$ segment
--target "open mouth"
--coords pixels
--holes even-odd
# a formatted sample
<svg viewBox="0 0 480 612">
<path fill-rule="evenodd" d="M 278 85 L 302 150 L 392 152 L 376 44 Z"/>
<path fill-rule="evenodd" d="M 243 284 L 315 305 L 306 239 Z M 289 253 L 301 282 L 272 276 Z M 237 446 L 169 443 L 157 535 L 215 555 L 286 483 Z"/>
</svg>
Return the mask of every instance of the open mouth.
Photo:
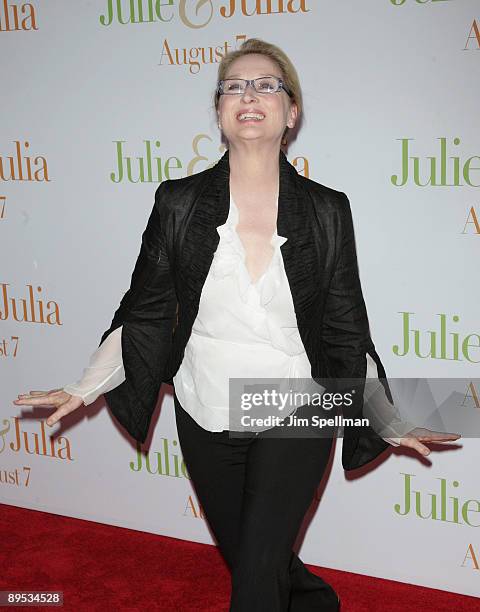
<svg viewBox="0 0 480 612">
<path fill-rule="evenodd" d="M 242 122 L 253 121 L 257 122 L 262 121 L 265 117 L 266 116 L 260 113 L 242 113 L 238 115 L 237 114 L 237 119 Z"/>
</svg>

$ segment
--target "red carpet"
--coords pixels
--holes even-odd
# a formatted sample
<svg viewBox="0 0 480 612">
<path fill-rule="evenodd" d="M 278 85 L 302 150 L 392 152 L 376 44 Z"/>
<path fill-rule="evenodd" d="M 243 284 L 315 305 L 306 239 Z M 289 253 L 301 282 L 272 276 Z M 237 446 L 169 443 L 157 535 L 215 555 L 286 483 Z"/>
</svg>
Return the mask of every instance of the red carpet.
<svg viewBox="0 0 480 612">
<path fill-rule="evenodd" d="M 185 612 L 190 611 L 227 612 L 230 587 L 229 574 L 217 549 L 213 546 L 187 542 L 171 538 L 0 504 L 1 517 L 0 578 L 0 590 L 61 590 L 64 594 L 64 610 L 86 611 L 125 610 L 133 611 L 158 610 L 165 612 Z M 479 599 L 349 573 L 313 567 L 313 571 L 322 575 L 340 594 L 342 601 L 342 612 L 408 612 L 463 612 L 480 610 Z"/>
</svg>

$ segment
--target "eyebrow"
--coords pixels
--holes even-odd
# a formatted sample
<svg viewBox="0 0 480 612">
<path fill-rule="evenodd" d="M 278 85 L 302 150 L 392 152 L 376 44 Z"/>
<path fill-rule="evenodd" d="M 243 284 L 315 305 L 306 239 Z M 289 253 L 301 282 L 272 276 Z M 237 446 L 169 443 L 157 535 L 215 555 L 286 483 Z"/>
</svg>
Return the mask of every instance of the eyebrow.
<svg viewBox="0 0 480 612">
<path fill-rule="evenodd" d="M 281 77 L 276 75 L 270 74 L 264 74 L 254 78 L 263 78 L 269 76 L 274 76 L 277 78 L 281 78 Z M 233 74 L 235 75 L 230 75 L 224 78 L 227 78 L 225 79 L 239 78 L 239 79 L 244 77 L 241 77 L 237 74 Z"/>
</svg>

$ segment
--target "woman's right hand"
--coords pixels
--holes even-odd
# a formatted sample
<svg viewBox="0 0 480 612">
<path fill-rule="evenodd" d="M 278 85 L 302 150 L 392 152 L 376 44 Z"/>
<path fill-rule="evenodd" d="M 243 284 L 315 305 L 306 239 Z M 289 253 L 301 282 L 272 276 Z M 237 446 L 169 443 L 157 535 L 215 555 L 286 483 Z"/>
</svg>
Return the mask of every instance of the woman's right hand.
<svg viewBox="0 0 480 612">
<path fill-rule="evenodd" d="M 32 405 L 53 406 L 57 408 L 55 412 L 48 417 L 46 421 L 47 425 L 51 426 L 63 417 L 80 407 L 83 403 L 82 398 L 68 393 L 60 389 L 54 389 L 49 391 L 31 391 L 27 394 L 19 394 L 17 400 L 12 401 L 16 405 Z"/>
</svg>

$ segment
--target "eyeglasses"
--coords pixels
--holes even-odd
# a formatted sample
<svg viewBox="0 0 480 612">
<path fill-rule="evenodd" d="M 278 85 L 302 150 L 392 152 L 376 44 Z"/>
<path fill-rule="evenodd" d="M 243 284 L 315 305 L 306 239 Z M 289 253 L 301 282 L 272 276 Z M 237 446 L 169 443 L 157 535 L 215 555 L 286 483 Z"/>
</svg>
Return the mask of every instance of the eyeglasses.
<svg viewBox="0 0 480 612">
<path fill-rule="evenodd" d="M 249 80 L 247 79 L 227 79 L 219 81 L 217 88 L 217 95 L 243 95 L 250 84 L 256 92 L 262 94 L 266 94 L 277 93 L 283 89 L 291 98 L 292 96 L 291 92 L 286 88 L 282 79 L 274 76 L 267 76 Z"/>
</svg>

